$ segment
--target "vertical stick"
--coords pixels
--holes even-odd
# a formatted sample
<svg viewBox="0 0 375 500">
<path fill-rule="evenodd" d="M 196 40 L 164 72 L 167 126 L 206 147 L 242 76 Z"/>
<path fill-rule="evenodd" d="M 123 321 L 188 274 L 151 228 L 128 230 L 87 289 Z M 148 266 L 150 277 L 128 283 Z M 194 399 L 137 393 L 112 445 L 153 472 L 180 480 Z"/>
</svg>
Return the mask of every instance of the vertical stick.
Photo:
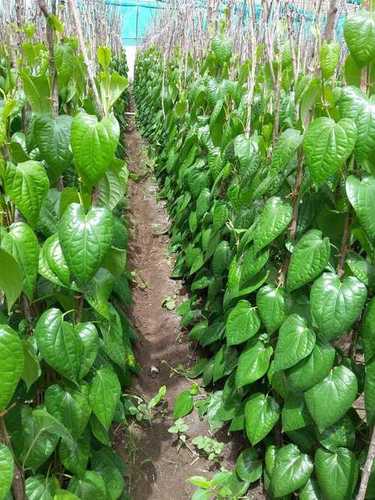
<svg viewBox="0 0 375 500">
<path fill-rule="evenodd" d="M 372 431 L 372 433 L 368 453 L 366 461 L 363 470 L 359 491 L 357 495 L 356 500 L 365 500 L 366 494 L 368 484 L 372 470 L 375 456 L 375 426 Z"/>
<path fill-rule="evenodd" d="M 80 47 L 84 60 L 85 64 L 87 67 L 89 81 L 93 92 L 97 110 L 100 116 L 104 116 L 104 111 L 99 95 L 96 85 L 94 76 L 89 58 L 87 52 L 83 36 L 82 28 L 79 13 L 74 0 L 68 0 L 69 5 L 72 13 L 76 31 Z"/>
</svg>

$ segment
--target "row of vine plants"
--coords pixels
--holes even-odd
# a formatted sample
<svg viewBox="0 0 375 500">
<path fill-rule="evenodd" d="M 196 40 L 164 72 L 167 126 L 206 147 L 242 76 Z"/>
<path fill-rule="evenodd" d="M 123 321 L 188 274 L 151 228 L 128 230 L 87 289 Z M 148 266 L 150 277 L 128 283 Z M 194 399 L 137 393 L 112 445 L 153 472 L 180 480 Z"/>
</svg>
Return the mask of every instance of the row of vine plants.
<svg viewBox="0 0 375 500">
<path fill-rule="evenodd" d="M 200 345 L 203 353 L 193 371 L 213 390 L 204 410 L 213 432 L 226 424 L 231 432 L 243 432 L 248 444 L 237 459 L 236 467 L 214 484 L 204 478 L 193 478 L 196 499 L 239 498 L 260 479 L 269 498 L 288 499 L 296 495 L 303 500 L 343 500 L 375 498 L 375 474 L 371 474 L 375 446 L 371 438 L 375 415 L 375 168 L 375 111 L 372 94 L 375 53 L 375 19 L 372 13 L 363 10 L 346 20 L 344 29 L 345 45 L 326 39 L 320 48 L 320 67 L 308 73 L 295 75 L 293 53 L 288 42 L 275 48 L 275 60 L 268 60 L 267 47 L 259 45 L 253 53 L 257 61 L 239 62 L 225 33 L 224 21 L 203 60 L 198 61 L 179 51 L 169 60 L 155 48 L 149 48 L 138 55 L 134 88 L 140 127 L 156 153 L 156 173 L 172 219 L 171 246 L 177 255 L 174 276 L 188 282 L 191 296 L 180 308 L 183 326 L 190 329 L 189 338 Z M 274 81 L 280 81 L 279 106 L 275 106 Z"/>
<path fill-rule="evenodd" d="M 126 306 L 131 300 L 128 274 L 126 270 L 128 232 L 123 210 L 128 174 L 120 138 L 127 95 L 126 60 L 124 52 L 112 57 L 109 48 L 99 47 L 95 63 L 98 68 L 92 82 L 77 38 L 65 37 L 63 24 L 55 15 L 46 13 L 48 41 L 37 39 L 33 24 L 22 26 L 20 46 L 1 46 L 0 51 L 0 329 L 0 500 L 33 500 L 115 499 L 125 498 L 124 465 L 111 447 L 111 427 L 114 422 L 123 422 L 125 417 L 122 390 L 136 367 L 132 350 L 133 332 L 126 313 Z"/>
</svg>

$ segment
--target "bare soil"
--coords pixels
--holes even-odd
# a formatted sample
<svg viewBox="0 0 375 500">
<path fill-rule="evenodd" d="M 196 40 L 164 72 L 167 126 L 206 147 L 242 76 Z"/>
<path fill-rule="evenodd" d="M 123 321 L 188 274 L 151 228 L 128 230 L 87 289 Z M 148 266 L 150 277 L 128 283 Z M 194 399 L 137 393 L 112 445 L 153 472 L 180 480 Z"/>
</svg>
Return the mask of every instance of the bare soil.
<svg viewBox="0 0 375 500">
<path fill-rule="evenodd" d="M 211 475 L 215 468 L 211 462 L 183 447 L 176 446 L 176 437 L 167 431 L 173 423 L 172 415 L 174 400 L 180 392 L 191 387 L 191 382 L 170 369 L 179 365 L 191 366 L 197 357 L 180 326 L 180 320 L 175 312 L 165 309 L 162 305 L 166 297 L 176 297 L 177 304 L 183 300 L 183 288 L 181 283 L 170 278 L 174 259 L 168 255 L 169 239 L 167 233 L 169 222 L 163 202 L 158 200 L 156 181 L 145 165 L 145 148 L 138 132 L 134 129 L 126 134 L 127 151 L 130 171 L 142 178 L 136 182 L 130 180 L 128 217 L 131 227 L 131 238 L 129 250 L 130 268 L 136 272 L 138 283 L 133 289 L 133 305 L 131 309 L 131 318 L 139 337 L 136 347 L 136 355 L 141 368 L 139 376 L 135 378 L 132 391 L 148 400 L 156 394 L 162 385 L 167 385 L 167 410 L 153 418 L 152 426 L 132 424 L 117 441 L 116 450 L 127 461 L 131 500 L 178 500 L 189 499 L 194 488 L 185 480 L 194 475 Z M 185 419 L 189 427 L 188 436 L 209 435 L 208 425 L 194 412 Z M 231 468 L 238 453 L 238 445 L 230 443 L 225 448 L 225 457 L 221 464 Z"/>
</svg>

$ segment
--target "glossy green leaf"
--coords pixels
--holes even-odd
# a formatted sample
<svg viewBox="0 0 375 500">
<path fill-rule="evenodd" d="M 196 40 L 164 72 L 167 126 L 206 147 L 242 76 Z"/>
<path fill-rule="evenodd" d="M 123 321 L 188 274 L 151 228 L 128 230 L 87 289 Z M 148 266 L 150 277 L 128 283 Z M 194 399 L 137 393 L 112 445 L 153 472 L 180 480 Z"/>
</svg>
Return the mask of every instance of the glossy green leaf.
<svg viewBox="0 0 375 500">
<path fill-rule="evenodd" d="M 90 435 L 89 431 L 87 431 L 77 439 L 75 449 L 72 450 L 65 442 L 66 441 L 61 441 L 59 447 L 59 457 L 62 463 L 67 470 L 76 475 L 80 477 L 83 476 L 87 468 L 88 463 L 90 455 Z"/>
<path fill-rule="evenodd" d="M 257 481 L 262 475 L 262 460 L 258 456 L 256 450 L 252 448 L 248 448 L 241 452 L 237 459 L 235 470 L 239 478 L 244 481 L 248 481 L 251 483 Z"/>
<path fill-rule="evenodd" d="M 348 331 L 360 315 L 364 306 L 367 296 L 367 290 L 364 284 L 356 278 L 351 276 L 347 277 L 342 280 L 335 274 L 331 273 L 325 273 L 315 281 L 311 289 L 310 297 L 311 305 L 311 313 L 314 321 L 318 327 L 320 337 L 328 341 L 338 337 Z"/>
<path fill-rule="evenodd" d="M 228 345 L 237 345 L 246 341 L 255 335 L 258 331 L 260 327 L 260 321 L 257 314 L 256 309 L 252 307 L 248 301 L 240 300 L 236 305 L 229 313 L 226 323 L 226 336 Z"/>
<path fill-rule="evenodd" d="M 104 479 L 98 472 L 87 470 L 82 478 L 73 477 L 70 482 L 68 487 L 69 491 L 73 493 L 81 500 L 100 500 L 108 498 L 108 496 Z"/>
<path fill-rule="evenodd" d="M 245 419 L 246 433 L 250 443 L 254 446 L 265 438 L 272 429 L 278 420 L 280 415 L 280 409 L 278 403 L 271 397 L 257 392 L 250 397 L 245 406 Z"/>
<path fill-rule="evenodd" d="M 71 130 L 71 142 L 75 164 L 84 182 L 92 186 L 99 181 L 110 167 L 113 161 L 119 138 L 120 130 L 117 120 L 112 116 L 108 116 L 99 121 L 95 116 L 84 113 L 79 113 L 73 119 Z"/>
<path fill-rule="evenodd" d="M 88 385 L 83 385 L 76 389 L 64 388 L 56 384 L 48 387 L 45 393 L 45 404 L 48 412 L 63 424 L 71 433 L 73 437 L 77 438 L 81 436 L 87 425 L 91 414 L 91 409 L 88 400 Z"/>
<path fill-rule="evenodd" d="M 24 355 L 22 343 L 17 333 L 10 327 L 6 325 L 0 325 L 0 412 L 6 409 L 14 393 L 23 372 L 24 364 Z"/>
<path fill-rule="evenodd" d="M 1 443 L 0 444 L 0 500 L 5 500 L 10 490 L 12 484 L 14 472 L 14 461 L 12 453 L 8 447 Z"/>
<path fill-rule="evenodd" d="M 314 466 L 309 456 L 300 452 L 298 447 L 292 444 L 288 444 L 277 451 L 274 467 L 271 476 L 271 487 L 272 491 L 276 497 L 282 497 L 294 492 L 304 486 L 310 477 Z"/>
<path fill-rule="evenodd" d="M 23 274 L 23 288 L 28 297 L 32 299 L 36 283 L 38 270 L 39 256 L 39 246 L 38 241 L 32 229 L 26 224 L 22 222 L 18 222 L 11 225 L 8 233 L 5 233 L 3 237 L 0 234 L 0 241 L 1 247 L 15 258 Z"/>
<path fill-rule="evenodd" d="M 310 478 L 302 489 L 300 490 L 299 495 L 299 499 L 302 500 L 322 500 L 322 496 L 318 486 L 317 482 L 314 478 Z"/>
<path fill-rule="evenodd" d="M 298 148 L 302 142 L 303 137 L 299 131 L 295 129 L 288 129 L 282 132 L 272 152 L 272 159 L 270 168 L 273 173 L 283 172 L 287 167 L 289 163 L 295 155 Z"/>
<path fill-rule="evenodd" d="M 309 411 L 313 419 L 321 431 L 334 424 L 350 409 L 357 396 L 358 388 L 357 378 L 353 372 L 344 366 L 339 366 L 334 368 L 324 380 L 305 392 L 305 400 Z"/>
<path fill-rule="evenodd" d="M 324 498 L 331 500 L 352 500 L 354 491 L 357 481 L 359 470 L 359 464 L 354 454 L 346 448 L 339 448 L 335 454 L 322 449 L 317 450 L 315 456 L 315 473 L 317 477 L 319 486 L 323 494 Z"/>
<path fill-rule="evenodd" d="M 75 330 L 81 340 L 82 348 L 83 350 L 81 363 L 79 373 L 79 379 L 83 378 L 87 375 L 91 368 L 97 356 L 99 348 L 99 338 L 97 330 L 93 323 L 80 323 L 75 326 Z"/>
<path fill-rule="evenodd" d="M 329 344 L 323 343 L 318 340 L 315 345 L 310 355 L 305 358 L 286 372 L 288 382 L 294 390 L 301 391 L 306 391 L 323 380 L 328 375 L 332 368 L 334 363 L 336 352 L 334 348 Z"/>
<path fill-rule="evenodd" d="M 328 79 L 333 76 L 340 60 L 341 48 L 339 44 L 335 41 L 324 41 L 321 47 L 320 52 L 320 67 L 324 78 Z"/>
<path fill-rule="evenodd" d="M 0 279 L 0 289 L 4 292 L 7 302 L 8 311 L 10 311 L 22 292 L 23 282 L 23 274 L 19 265 L 13 256 L 0 248 L 0 264 L 1 268 Z"/>
<path fill-rule="evenodd" d="M 365 370 L 365 383 L 364 392 L 365 404 L 367 420 L 368 425 L 373 425 L 375 421 L 375 356 L 370 361 L 366 363 Z"/>
<path fill-rule="evenodd" d="M 20 163 L 16 166 L 8 162 L 4 175 L 5 189 L 6 193 L 15 204 L 30 225 L 33 227 L 37 224 L 42 203 L 47 194 L 49 186 L 49 181 L 46 172 L 41 163 L 31 160 L 26 162 Z"/>
<path fill-rule="evenodd" d="M 36 115 L 34 126 L 34 131 L 36 140 L 40 153 L 41 157 L 46 163 L 51 172 L 53 180 L 58 178 L 70 165 L 72 161 L 72 153 L 70 149 L 70 137 L 72 121 L 71 117 L 67 115 L 61 115 L 54 117 L 47 114 Z"/>
<path fill-rule="evenodd" d="M 91 279 L 99 267 L 111 245 L 113 233 L 113 220 L 111 212 L 105 208 L 93 208 L 86 214 L 82 206 L 78 204 L 72 203 L 66 210 L 60 222 L 58 229 L 59 239 L 67 265 L 74 276 L 80 281 L 84 283 Z"/>
<path fill-rule="evenodd" d="M 53 496 L 56 488 L 54 478 L 47 478 L 42 475 L 37 475 L 28 477 L 25 482 L 25 489 L 28 500 L 53 500 Z"/>
<path fill-rule="evenodd" d="M 296 394 L 291 393 L 284 402 L 284 405 L 282 409 L 282 428 L 284 432 L 288 432 L 300 429 L 305 427 L 311 423 L 311 418 L 307 410 L 303 396 L 304 395 Z"/>
<path fill-rule="evenodd" d="M 259 289 L 256 298 L 256 302 L 261 319 L 268 333 L 271 334 L 278 330 L 286 318 L 287 316 L 287 308 L 285 292 L 282 288 L 277 288 L 271 285 L 266 285 Z"/>
<path fill-rule="evenodd" d="M 375 20 L 373 15 L 367 11 L 363 10 L 358 12 L 354 15 L 347 18 L 344 27 L 344 36 L 351 55 L 359 66 L 364 66 L 372 61 L 375 57 Z"/>
<path fill-rule="evenodd" d="M 243 351 L 242 351 L 238 360 L 238 364 L 236 372 L 236 379 L 235 377 L 236 389 L 252 383 L 261 378 L 265 375 L 269 367 L 271 358 L 273 351 L 273 347 L 267 347 L 260 341 L 254 342 L 250 342 Z"/>
<path fill-rule="evenodd" d="M 59 282 L 60 282 L 66 286 L 69 286 L 70 282 L 70 271 L 67 265 L 65 258 L 63 254 L 58 235 L 54 234 L 45 240 L 43 247 L 43 255 L 49 268 L 56 276 Z"/>
<path fill-rule="evenodd" d="M 348 198 L 354 210 L 359 221 L 372 241 L 375 241 L 375 221 L 373 215 L 375 208 L 375 177 L 365 177 L 362 181 L 353 176 L 349 176 L 346 181 L 346 190 Z"/>
<path fill-rule="evenodd" d="M 116 373 L 110 368 L 101 368 L 96 373 L 92 381 L 90 389 L 89 398 L 90 404 L 93 411 L 96 416 L 105 429 L 108 430 L 112 422 L 121 393 L 121 387 Z"/>
<path fill-rule="evenodd" d="M 292 209 L 291 205 L 276 197 L 271 197 L 266 203 L 258 218 L 257 224 L 253 233 L 253 237 L 255 249 L 258 251 L 267 246 L 286 230 L 291 221 L 292 215 Z"/>
<path fill-rule="evenodd" d="M 108 448 L 103 448 L 94 454 L 91 461 L 93 470 L 99 473 L 104 478 L 108 493 L 109 500 L 116 500 L 120 498 L 125 486 L 124 477 L 124 467 L 122 463 L 122 460 L 115 452 Z"/>
<path fill-rule="evenodd" d="M 83 348 L 81 340 L 79 336 L 71 324 L 65 321 L 63 315 L 59 309 L 53 308 L 44 312 L 38 321 L 35 330 L 35 335 L 38 347 L 43 358 L 50 366 L 60 374 L 72 381 L 77 381 L 79 377 L 83 352 Z"/>
<path fill-rule="evenodd" d="M 275 370 L 284 370 L 294 366 L 309 355 L 314 348 L 316 341 L 315 333 L 308 327 L 305 320 L 300 316 L 294 313 L 285 320 L 280 329 L 275 351 L 274 366 Z"/>
<path fill-rule="evenodd" d="M 353 449 L 356 439 L 356 429 L 353 420 L 349 414 L 346 414 L 343 418 L 333 425 L 327 428 L 321 433 L 318 436 L 319 441 L 322 446 L 330 451 L 335 452 L 340 448 L 346 448 Z"/>
<path fill-rule="evenodd" d="M 355 123 L 350 119 L 343 119 L 338 122 L 326 117 L 320 117 L 313 121 L 306 132 L 304 140 L 304 150 L 307 162 L 314 183 L 321 184 L 337 173 L 342 167 L 353 151 L 357 137 L 357 129 Z"/>
<path fill-rule="evenodd" d="M 329 261 L 331 251 L 329 238 L 322 238 L 322 232 L 318 230 L 309 230 L 298 242 L 295 247 L 292 255 L 290 261 L 287 278 L 287 287 L 289 291 L 293 291 L 303 286 L 316 278 L 323 272 Z"/>
<path fill-rule="evenodd" d="M 186 390 L 178 394 L 174 403 L 173 414 L 174 419 L 182 418 L 190 413 L 193 409 L 193 397 L 190 390 Z"/>
</svg>

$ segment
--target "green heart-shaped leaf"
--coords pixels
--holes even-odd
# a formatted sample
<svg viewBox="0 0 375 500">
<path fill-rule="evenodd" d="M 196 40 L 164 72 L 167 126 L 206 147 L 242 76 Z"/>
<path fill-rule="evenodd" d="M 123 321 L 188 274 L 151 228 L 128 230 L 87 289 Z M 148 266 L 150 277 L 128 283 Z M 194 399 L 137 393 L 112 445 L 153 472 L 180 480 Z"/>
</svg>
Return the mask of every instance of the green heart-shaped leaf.
<svg viewBox="0 0 375 500">
<path fill-rule="evenodd" d="M 341 281 L 337 275 L 332 273 L 324 273 L 321 277 L 316 280 L 312 286 L 310 295 L 311 313 L 314 321 L 319 329 L 318 334 L 324 339 L 329 341 L 347 332 L 360 315 L 365 304 L 367 296 L 367 290 L 365 285 L 355 277 L 350 276 L 345 278 Z"/>
<path fill-rule="evenodd" d="M 75 326 L 75 330 L 80 338 L 83 347 L 83 351 L 81 364 L 79 374 L 80 379 L 84 378 L 90 370 L 97 356 L 99 348 L 99 338 L 97 330 L 93 323 L 81 323 Z"/>
<path fill-rule="evenodd" d="M 12 453 L 8 447 L 1 443 L 0 444 L 0 499 L 4 499 L 8 498 L 8 494 L 10 490 L 12 484 L 14 472 L 14 461 Z"/>
<path fill-rule="evenodd" d="M 319 486 L 323 494 L 324 498 L 331 500 L 351 500 L 354 498 L 353 494 L 357 483 L 359 468 L 358 461 L 353 453 L 349 450 L 345 448 L 340 448 L 334 453 L 321 449 L 317 450 L 315 456 L 315 473 L 317 477 Z"/>
<path fill-rule="evenodd" d="M 287 398 L 284 403 L 282 411 L 282 428 L 284 432 L 288 432 L 296 430 L 303 428 L 312 423 L 311 418 L 307 410 L 303 396 L 303 395 L 291 393 Z"/>
<path fill-rule="evenodd" d="M 35 137 L 40 153 L 41 157 L 47 164 L 52 179 L 57 179 L 72 162 L 73 157 L 70 147 L 70 137 L 71 133 L 72 117 L 67 115 L 60 115 L 56 117 L 46 114 L 41 114 L 36 116 L 33 127 Z"/>
<path fill-rule="evenodd" d="M 306 391 L 323 380 L 329 373 L 333 366 L 336 353 L 335 349 L 329 344 L 324 343 L 317 341 L 310 355 L 294 366 L 287 371 L 287 378 L 293 389 L 297 391 Z"/>
<path fill-rule="evenodd" d="M 226 323 L 226 329 L 227 345 L 237 345 L 246 341 L 255 335 L 258 331 L 260 327 L 260 321 L 256 312 L 256 309 L 252 307 L 248 301 L 240 300 L 236 305 L 229 313 Z"/>
<path fill-rule="evenodd" d="M 349 176 L 346 181 L 346 192 L 349 200 L 355 211 L 357 217 L 362 226 L 372 241 L 375 241 L 375 219 L 373 215 L 375 210 L 375 177 L 368 177 L 362 180 L 362 181 L 353 176 Z"/>
<path fill-rule="evenodd" d="M 111 245 L 113 232 L 113 220 L 111 212 L 105 208 L 92 208 L 86 215 L 83 207 L 78 204 L 73 203 L 68 206 L 60 222 L 58 230 L 59 239 L 67 265 L 72 273 L 80 282 L 84 283 L 90 280 L 94 276 Z"/>
<path fill-rule="evenodd" d="M 280 408 L 278 404 L 271 396 L 267 396 L 261 393 L 256 393 L 250 397 L 245 406 L 245 423 L 247 436 L 251 444 L 254 446 L 265 438 L 272 429 L 278 420 L 280 415 Z"/>
<path fill-rule="evenodd" d="M 99 122 L 95 116 L 84 113 L 80 113 L 73 118 L 71 130 L 71 143 L 76 166 L 84 182 L 89 185 L 93 185 L 99 181 L 110 167 L 114 157 L 118 143 L 120 132 L 119 125 L 116 119 L 112 116 L 105 117 Z"/>
<path fill-rule="evenodd" d="M 299 288 L 313 280 L 321 274 L 329 262 L 330 254 L 330 243 L 329 238 L 322 238 L 322 232 L 318 230 L 311 230 L 304 235 L 298 242 L 295 247 L 292 255 L 290 261 L 287 278 L 287 287 L 289 291 L 293 291 Z"/>
<path fill-rule="evenodd" d="M 324 380 L 308 390 L 305 394 L 305 400 L 310 413 L 318 427 L 322 431 L 332 425 L 342 418 L 351 407 L 357 396 L 358 388 L 357 378 L 353 372 L 344 366 L 339 366 L 334 368 Z"/>
<path fill-rule="evenodd" d="M 73 437 L 77 438 L 81 436 L 87 425 L 91 414 L 91 410 L 88 399 L 88 385 L 83 385 L 78 389 L 64 389 L 58 385 L 53 385 L 48 387 L 47 391 L 45 393 L 45 404 L 48 412 L 63 424 L 71 433 Z"/>
<path fill-rule="evenodd" d="M 35 335 L 39 350 L 43 358 L 52 368 L 65 377 L 70 380 L 75 381 L 79 379 L 83 349 L 81 339 L 71 324 L 64 321 L 63 315 L 59 309 L 53 308 L 44 312 L 38 321 L 35 330 Z"/>
<path fill-rule="evenodd" d="M 26 223 L 20 222 L 11 225 L 9 229 L 9 233 L 0 234 L 1 247 L 7 252 L 13 256 L 22 271 L 23 277 L 23 288 L 28 297 L 32 299 L 34 290 L 36 283 L 38 271 L 39 255 L 39 246 L 38 241 L 33 231 Z"/>
<path fill-rule="evenodd" d="M 256 298 L 256 302 L 261 319 L 268 333 L 271 334 L 278 330 L 286 318 L 287 314 L 287 309 L 285 293 L 282 288 L 277 288 L 271 285 L 266 285 L 259 289 Z"/>
<path fill-rule="evenodd" d="M 120 383 L 116 374 L 111 368 L 102 368 L 96 372 L 96 374 L 92 381 L 90 389 L 89 399 L 92 410 L 105 429 L 108 430 L 112 422 L 121 393 L 121 388 Z"/>
<path fill-rule="evenodd" d="M 367 11 L 363 10 L 346 19 L 344 27 L 344 37 L 350 51 L 350 53 L 358 65 L 362 67 L 371 62 L 375 57 L 375 20 L 373 15 Z"/>
<path fill-rule="evenodd" d="M 275 462 L 271 477 L 271 488 L 276 498 L 277 497 L 282 497 L 292 493 L 305 485 L 312 473 L 313 469 L 313 464 L 309 456 L 301 453 L 297 446 L 293 444 L 288 444 L 277 451 Z"/>
<path fill-rule="evenodd" d="M 27 161 L 16 166 L 8 162 L 4 177 L 6 194 L 10 197 L 30 225 L 33 227 L 37 224 L 42 203 L 47 195 L 49 187 L 49 181 L 46 172 L 41 163 L 34 161 Z"/>
<path fill-rule="evenodd" d="M 0 411 L 4 411 L 9 403 L 12 397 L 23 372 L 24 364 L 24 353 L 22 343 L 17 333 L 10 327 L 6 325 L 0 325 Z"/>
<path fill-rule="evenodd" d="M 301 316 L 294 314 L 287 318 L 280 328 L 278 339 L 275 351 L 274 366 L 274 370 L 284 370 L 292 367 L 305 358 L 311 353 L 315 345 L 316 340 L 315 333 L 310 329 L 308 327 L 305 320 Z"/>
<path fill-rule="evenodd" d="M 353 120 L 349 119 L 342 119 L 337 123 L 330 118 L 322 117 L 314 120 L 310 125 L 305 135 L 304 142 L 304 150 L 308 165 L 313 181 L 319 184 L 324 182 L 339 171 L 353 151 L 357 137 L 357 129 Z"/>
<path fill-rule="evenodd" d="M 236 372 L 236 389 L 252 383 L 264 376 L 269 368 L 271 358 L 273 351 L 273 347 L 267 347 L 260 341 L 255 342 L 257 343 L 252 342 L 243 350 L 238 360 L 238 364 Z"/>
<path fill-rule="evenodd" d="M 57 276 L 58 280 L 66 286 L 70 286 L 70 272 L 63 254 L 59 239 L 57 234 L 54 234 L 45 241 L 43 247 L 43 253 L 49 268 L 53 273 Z"/>
<path fill-rule="evenodd" d="M 268 245 L 278 237 L 287 228 L 291 221 L 292 215 L 292 208 L 290 204 L 284 202 L 281 198 L 275 197 L 271 197 L 266 203 L 258 218 L 256 226 L 253 233 L 254 247 L 257 252 Z"/>
</svg>

